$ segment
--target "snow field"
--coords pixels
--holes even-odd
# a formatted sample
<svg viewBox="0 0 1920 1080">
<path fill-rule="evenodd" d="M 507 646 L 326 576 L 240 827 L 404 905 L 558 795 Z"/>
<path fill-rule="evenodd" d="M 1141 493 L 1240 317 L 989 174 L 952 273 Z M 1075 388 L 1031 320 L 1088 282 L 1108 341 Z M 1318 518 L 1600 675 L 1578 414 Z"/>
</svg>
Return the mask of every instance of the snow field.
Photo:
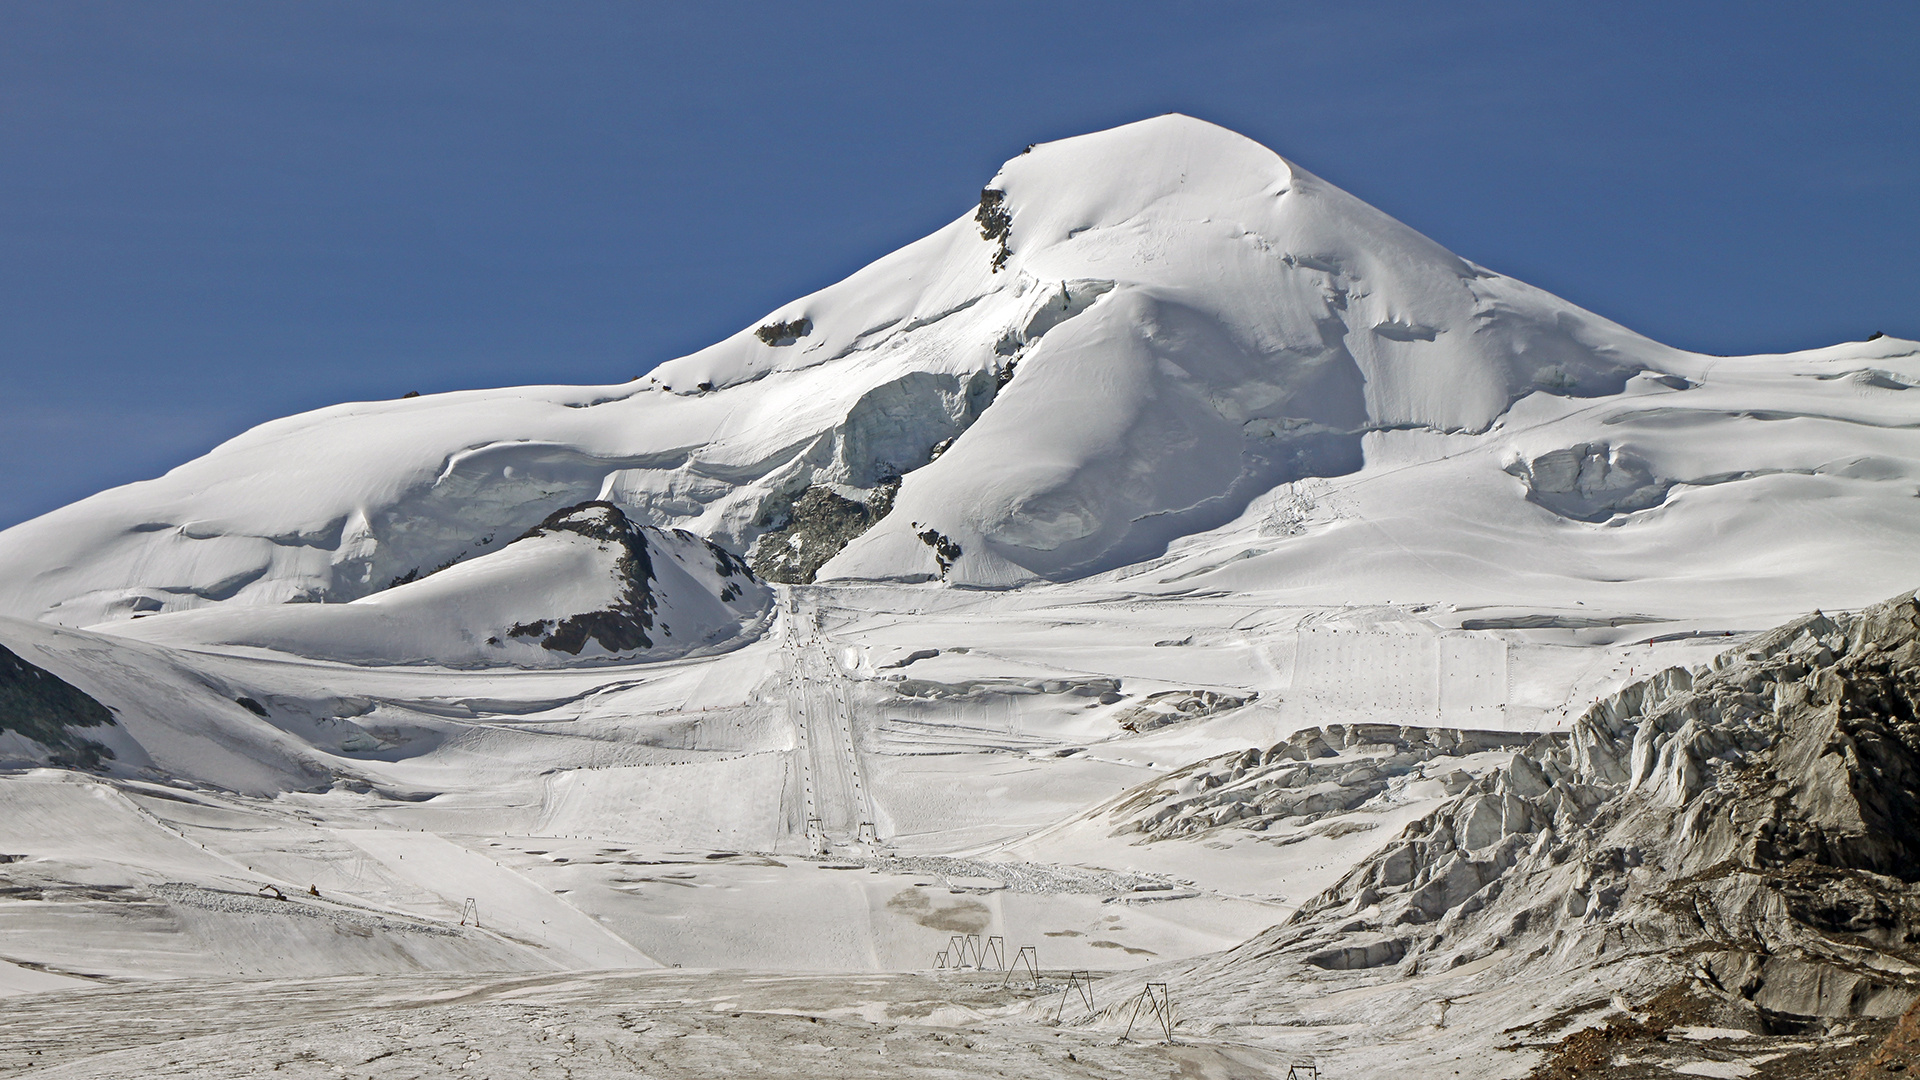
<svg viewBox="0 0 1920 1080">
<path fill-rule="evenodd" d="M 1041 946 L 1045 963 L 1108 970 L 1218 948 L 1282 917 L 1295 887 L 1390 834 L 1398 805 L 1375 828 L 1281 847 L 1232 835 L 1138 846 L 1091 821 L 1059 830 L 1114 795 L 1200 757 L 1284 738 L 1291 729 L 1263 700 L 1281 692 L 1271 641 L 1256 622 L 1232 648 L 1156 645 L 1169 621 L 1152 610 L 1169 605 L 1203 627 L 1219 622 L 1199 601 L 1107 600 L 1059 589 L 1000 611 L 992 593 L 953 598 L 918 587 L 808 591 L 805 610 L 820 617 L 807 660 L 832 740 L 852 740 L 879 830 L 873 843 L 845 833 L 828 837 L 845 871 L 806 861 L 805 823 L 793 800 L 803 745 L 792 725 L 782 636 L 723 656 L 633 667 L 554 672 L 351 668 L 240 651 L 191 654 L 217 681 L 251 690 L 270 712 L 260 725 L 278 739 L 333 730 L 300 719 L 336 708 L 340 674 L 364 672 L 369 710 L 354 721 L 392 744 L 364 755 L 314 746 L 340 778 L 263 801 L 219 793 L 131 794 L 203 868 L 147 869 L 144 841 L 115 854 L 73 850 L 73 866 L 116 858 L 161 881 L 250 894 L 268 880 L 296 896 L 312 883 L 326 899 L 455 929 L 466 897 L 476 898 L 494 966 L 535 967 L 660 963 L 805 969 L 922 968 L 958 926 Z M 978 859 L 1151 871 L 1176 885 L 1161 895 L 1032 890 L 1003 877 L 901 871 L 874 857 L 971 853 Z M 1147 694 L 1196 684 L 1256 695 L 1253 706 L 1132 736 L 1113 720 Z M 360 954 L 305 942 L 306 970 L 366 970 Z M 284 937 L 259 939 L 252 965 L 269 975 L 299 950 Z M 960 696 L 900 697 L 893 673 L 953 685 Z M 125 963 L 98 956 L 100 970 L 208 970 L 152 957 Z M 863 648 L 888 665 L 933 640 L 943 651 L 893 669 L 863 665 Z M 1118 680 L 1120 700 L 1108 705 L 1074 690 L 1095 680 Z M 1097 643 L 1077 650 L 1050 645 L 1063 633 Z"/>
<path fill-rule="evenodd" d="M 464 910 L 467 898 L 475 899 L 481 925 L 516 940 L 535 942 L 554 953 L 556 966 L 567 968 L 641 968 L 658 966 L 657 962 L 553 894 L 484 856 L 432 833 L 383 830 L 342 831 L 339 835 L 376 858 L 392 873 L 440 897 L 450 915 Z M 481 897 L 486 901 L 483 911 L 477 906 Z"/>
<path fill-rule="evenodd" d="M 198 829 L 168 820 L 139 804 L 140 797 L 97 783 L 55 776 L 14 777 L 0 787 L 0 847 L 19 858 L 5 865 L 22 894 L 0 902 L 0 956 L 90 978 L 140 978 L 224 974 L 254 977 L 329 974 L 345 971 L 492 969 L 533 963 L 523 947 L 489 937 L 455 932 L 384 907 L 301 897 L 305 886 L 254 855 L 263 823 L 253 816 L 254 834 L 238 842 L 211 834 L 234 829 L 233 821 Z M 261 894 L 271 884 L 289 901 Z"/>
</svg>

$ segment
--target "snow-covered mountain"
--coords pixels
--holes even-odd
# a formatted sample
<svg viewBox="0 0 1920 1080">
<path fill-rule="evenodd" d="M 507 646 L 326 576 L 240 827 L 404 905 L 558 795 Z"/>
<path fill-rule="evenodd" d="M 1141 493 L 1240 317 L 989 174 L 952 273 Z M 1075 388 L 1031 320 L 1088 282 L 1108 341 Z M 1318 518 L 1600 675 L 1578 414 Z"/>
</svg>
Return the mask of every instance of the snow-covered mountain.
<svg viewBox="0 0 1920 1080">
<path fill-rule="evenodd" d="M 783 580 L 928 579 L 987 586 L 1081 577 L 1162 555 L 1170 542 L 1271 512 L 1306 477 L 1367 479 L 1447 562 L 1510 531 L 1522 541 L 1487 561 L 1505 568 L 1546 544 L 1633 563 L 1602 577 L 1679 576 L 1729 562 L 1714 537 L 1736 537 L 1751 554 L 1773 545 L 1739 507 L 1820 506 L 1818 514 L 1768 511 L 1769 527 L 1795 523 L 1776 543 L 1839 552 L 1875 577 L 1861 601 L 1890 592 L 1882 534 L 1920 524 L 1909 505 L 1920 436 L 1899 425 L 1905 388 L 1920 380 L 1913 344 L 1890 339 L 1796 356 L 1729 360 L 1676 352 L 1528 286 L 1471 264 L 1251 141 L 1204 122 L 1173 115 L 1029 149 L 990 181 L 976 210 L 834 285 L 773 312 L 754 327 L 622 387 L 522 387 L 343 405 L 266 424 L 159 478 L 106 492 L 0 534 L 0 612 L 82 626 L 206 606 L 352 601 L 495 546 L 566 505 L 603 498 L 642 524 L 706 535 Z M 1310 538 L 1236 574 L 1357 586 L 1382 568 L 1332 566 Z M 1421 579 L 1442 594 L 1459 567 Z"/>
<path fill-rule="evenodd" d="M 382 981 L 299 986 L 302 1009 L 337 1008 L 348 1029 L 305 1028 L 298 1046 L 346 1047 L 326 1071 L 444 1072 L 530 1032 L 527 1062 L 548 1063 L 564 1026 L 577 1075 L 627 1075 L 638 1052 L 692 1076 L 749 1069 L 740 1047 L 851 1048 L 907 1075 L 907 1047 L 937 1047 L 924 1071 L 1092 1074 L 1282 1075 L 1305 1054 L 1352 1073 L 1393 1061 L 1425 1076 L 1571 1075 L 1619 1046 L 1692 1075 L 1734 1075 L 1801 1050 L 1780 1031 L 1824 1030 L 1823 1049 L 1865 1047 L 1915 995 L 1912 803 L 1916 672 L 1913 537 L 1920 534 L 1920 346 L 1888 337 L 1781 356 L 1713 357 L 1676 351 L 1460 258 L 1237 134 L 1171 115 L 1022 153 L 953 224 L 713 346 L 624 386 L 494 389 L 340 406 L 263 425 L 158 479 L 108 491 L 0 534 L 0 996 L 167 975 L 219 980 L 117 995 L 132 1021 L 34 1042 L 64 1022 L 57 994 L 0 1011 L 0 1072 L 14 1044 L 66 1075 L 118 1075 L 156 1056 L 224 1075 L 252 1043 L 180 1045 L 181 1015 L 232 1009 L 231 980 L 370 973 Z M 1033 988 L 902 973 L 981 962 L 991 942 L 1039 949 Z M 1149 1051 L 1115 1036 L 1141 1017 L 1141 967 L 1173 988 L 1180 1045 Z M 367 1017 L 373 999 L 469 1013 L 434 1031 Z M 494 995 L 420 972 L 543 972 Z M 663 967 L 665 977 L 553 975 L 555 969 Z M 1080 969 L 1121 973 L 1093 988 L 1040 977 Z M 615 997 L 659 1025 L 644 1051 Z M 744 968 L 790 973 L 758 982 L 699 970 Z"/>
</svg>

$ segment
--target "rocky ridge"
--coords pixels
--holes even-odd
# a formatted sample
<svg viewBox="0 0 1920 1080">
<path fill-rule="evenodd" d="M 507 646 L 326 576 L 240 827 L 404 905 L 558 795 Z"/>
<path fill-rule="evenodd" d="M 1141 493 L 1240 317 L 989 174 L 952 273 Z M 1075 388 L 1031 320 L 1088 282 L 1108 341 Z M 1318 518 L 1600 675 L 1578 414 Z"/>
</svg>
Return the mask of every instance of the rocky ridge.
<svg viewBox="0 0 1920 1080">
<path fill-rule="evenodd" d="M 596 642 L 609 653 L 652 647 L 654 643 L 650 635 L 659 603 L 651 588 L 656 575 L 644 533 L 611 503 L 594 501 L 558 510 L 519 539 L 530 540 L 559 533 L 570 533 L 617 547 L 613 570 L 621 586 L 618 596 L 603 610 L 556 619 L 542 619 L 513 626 L 507 633 L 516 638 L 534 638 L 544 648 L 577 656 L 588 641 Z M 727 577 L 747 569 L 723 549 L 715 548 L 718 569 Z"/>
</svg>

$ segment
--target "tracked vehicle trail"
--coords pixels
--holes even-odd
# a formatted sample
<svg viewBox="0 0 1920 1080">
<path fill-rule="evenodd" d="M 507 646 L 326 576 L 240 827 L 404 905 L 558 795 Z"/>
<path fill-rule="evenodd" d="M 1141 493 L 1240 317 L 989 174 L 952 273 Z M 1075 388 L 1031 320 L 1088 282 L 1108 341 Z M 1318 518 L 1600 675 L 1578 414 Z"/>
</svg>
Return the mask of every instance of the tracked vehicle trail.
<svg viewBox="0 0 1920 1080">
<path fill-rule="evenodd" d="M 783 613 L 789 622 L 784 642 L 789 718 L 795 726 L 805 841 L 811 854 L 826 854 L 833 850 L 877 841 L 872 799 L 862 772 L 852 716 L 851 697 L 820 625 L 820 617 L 797 589 L 787 589 L 783 598 Z"/>
</svg>

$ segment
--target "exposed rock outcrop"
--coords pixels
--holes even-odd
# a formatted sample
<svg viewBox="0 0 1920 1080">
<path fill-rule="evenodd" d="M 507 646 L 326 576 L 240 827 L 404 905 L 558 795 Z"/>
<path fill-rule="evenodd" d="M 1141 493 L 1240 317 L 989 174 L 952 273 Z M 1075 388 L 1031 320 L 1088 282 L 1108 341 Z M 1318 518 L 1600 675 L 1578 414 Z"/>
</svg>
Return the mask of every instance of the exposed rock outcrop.
<svg viewBox="0 0 1920 1080">
<path fill-rule="evenodd" d="M 113 758 L 111 750 L 77 734 L 72 729 L 115 725 L 113 714 L 97 700 L 53 674 L 22 659 L 12 651 L 0 645 L 0 733 L 13 732 L 53 751 L 54 763 L 85 768 L 97 767 L 103 758 Z"/>
<path fill-rule="evenodd" d="M 773 594 L 740 557 L 690 532 L 643 526 L 610 501 L 594 500 L 559 509 L 512 542 L 424 578 L 345 604 L 292 604 L 269 608 L 228 608 L 163 614 L 129 623 L 120 634 L 175 645 L 240 645 L 353 663 L 434 663 L 458 666 L 535 666 L 665 659 L 732 648 L 756 638 L 772 615 Z"/>
<path fill-rule="evenodd" d="M 877 489 L 868 501 L 851 500 L 826 486 L 810 486 L 791 506 L 785 523 L 761 535 L 749 555 L 754 570 L 765 580 L 789 584 L 812 584 L 819 568 L 888 512 L 898 479 Z"/>
<path fill-rule="evenodd" d="M 553 620 L 543 619 L 516 625 L 508 631 L 511 637 L 533 637 L 545 648 L 577 656 L 588 641 L 596 642 L 610 654 L 653 647 L 650 633 L 659 603 L 651 588 L 655 573 L 645 534 L 611 503 L 595 501 L 559 510 L 519 538 L 526 541 L 561 533 L 572 533 L 616 547 L 613 570 L 622 587 L 612 602 L 604 609 Z M 730 575 L 739 571 L 727 561 L 720 568 Z"/>
<path fill-rule="evenodd" d="M 774 321 L 756 328 L 755 335 L 760 341 L 768 346 L 779 347 L 795 344 L 798 340 L 809 335 L 812 330 L 812 324 L 810 319 L 803 317 L 786 321 Z M 710 388 L 712 384 L 702 384 Z"/>
</svg>

